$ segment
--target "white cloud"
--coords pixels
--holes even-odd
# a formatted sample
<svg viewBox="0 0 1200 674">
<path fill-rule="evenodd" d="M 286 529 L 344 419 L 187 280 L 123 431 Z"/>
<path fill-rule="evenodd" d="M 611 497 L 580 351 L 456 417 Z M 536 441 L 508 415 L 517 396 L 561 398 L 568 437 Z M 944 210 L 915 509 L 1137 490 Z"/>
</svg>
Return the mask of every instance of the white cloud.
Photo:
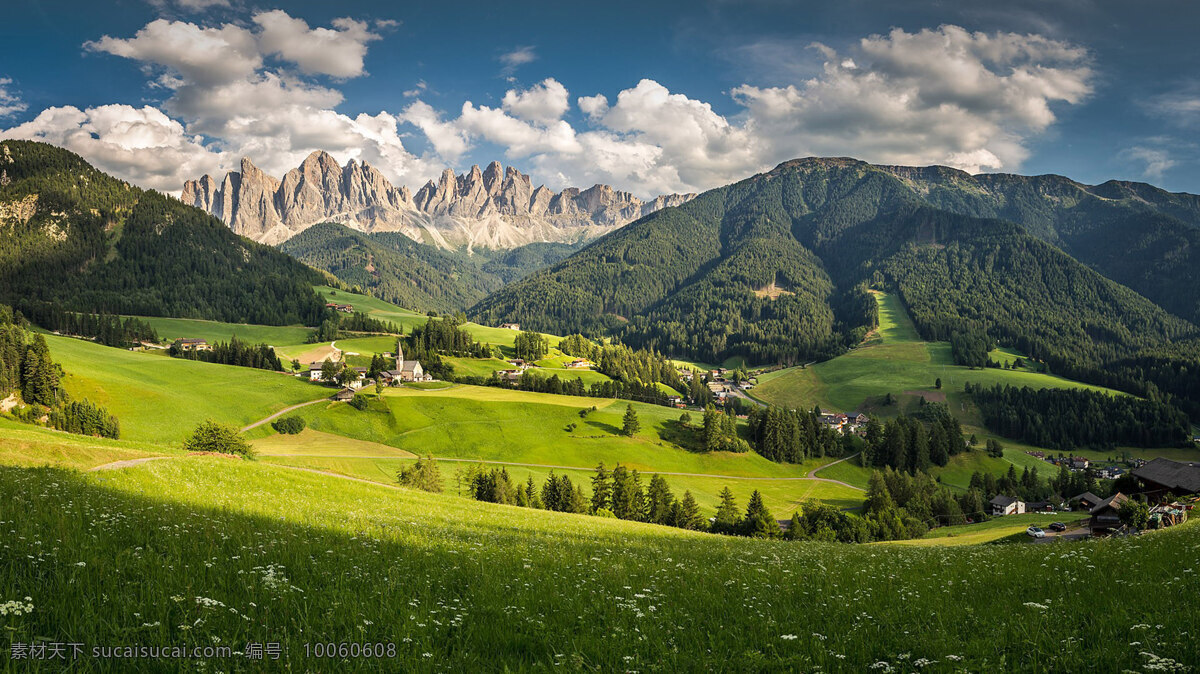
<svg viewBox="0 0 1200 674">
<path fill-rule="evenodd" d="M 203 145 L 200 138 L 189 136 L 181 125 L 154 107 L 135 108 L 127 105 L 108 105 L 82 110 L 71 106 L 47 108 L 31 121 L 0 132 L 0 138 L 36 140 L 63 147 L 83 156 L 100 169 L 141 186 L 176 192 L 181 189 L 183 180 L 216 170 L 227 158 Z"/>
<path fill-rule="evenodd" d="M 553 78 L 549 78 L 525 91 L 508 90 L 503 98 L 502 105 L 507 112 L 524 120 L 546 124 L 559 120 L 569 108 L 568 93 L 565 87 Z"/>
<path fill-rule="evenodd" d="M 499 61 L 504 65 L 503 72 L 507 74 L 513 73 L 519 66 L 527 64 L 534 61 L 538 58 L 534 46 L 522 46 L 499 56 Z"/>
<path fill-rule="evenodd" d="M 336 77 L 356 77 L 363 74 L 363 62 L 368 42 L 380 39 L 379 35 L 368 30 L 368 24 L 348 18 L 337 18 L 332 21 L 333 28 L 311 28 L 304 20 L 292 17 L 282 10 L 274 10 L 257 14 L 252 19 L 261 29 L 258 38 L 263 53 L 277 55 L 281 58 L 296 63 L 306 73 L 324 74 Z"/>
<path fill-rule="evenodd" d="M 178 193 L 184 181 L 207 172 L 235 171 L 241 156 L 248 156 L 266 172 L 280 176 L 314 150 L 326 150 L 343 162 L 351 158 L 372 162 L 394 182 L 416 186 L 437 168 L 407 151 L 401 139 L 398 117 L 387 113 L 346 115 L 332 109 L 344 100 L 341 92 L 305 76 L 356 77 L 364 74 L 363 61 L 368 43 L 380 38 L 364 22 L 345 18 L 333 20 L 332 27 L 314 27 L 279 10 L 254 14 L 250 28 L 231 23 L 215 26 L 160 19 L 149 23 L 130 38 L 105 37 L 85 45 L 88 50 L 121 56 L 140 63 L 152 79 L 151 85 L 171 92 L 160 109 L 107 106 L 80 111 L 74 108 L 52 108 L 29 124 L 8 131 L 68 145 L 99 166 L 140 184 Z M 143 135 L 154 129 L 153 144 L 131 144 L 133 127 L 108 121 L 116 111 L 131 119 L 140 114 Z M 276 66 L 272 63 L 294 64 L 294 68 Z"/>
<path fill-rule="evenodd" d="M 1178 161 L 1172 158 L 1169 152 L 1164 149 L 1141 146 L 1136 146 L 1125 149 L 1119 154 L 1123 160 L 1142 162 L 1145 166 L 1142 172 L 1143 176 L 1149 179 L 1161 179 L 1166 172 L 1177 165 Z"/>
<path fill-rule="evenodd" d="M 12 89 L 12 80 L 9 78 L 0 78 L 0 118 L 11 116 L 24 111 L 28 107 L 20 98 L 18 94 Z"/>
</svg>

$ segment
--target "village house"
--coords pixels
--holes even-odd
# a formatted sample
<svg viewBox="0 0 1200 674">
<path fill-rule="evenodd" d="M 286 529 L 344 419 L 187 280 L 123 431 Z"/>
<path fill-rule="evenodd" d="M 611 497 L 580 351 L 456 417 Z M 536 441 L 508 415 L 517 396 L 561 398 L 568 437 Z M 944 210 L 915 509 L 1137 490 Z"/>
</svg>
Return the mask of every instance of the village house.
<svg viewBox="0 0 1200 674">
<path fill-rule="evenodd" d="M 566 365 L 567 368 L 574 369 L 591 369 L 594 365 L 592 362 L 586 359 L 576 359 Z"/>
<path fill-rule="evenodd" d="M 1100 468 L 1096 472 L 1096 476 L 1102 479 L 1116 479 L 1125 473 L 1124 470 L 1115 466 L 1108 466 Z"/>
<path fill-rule="evenodd" d="M 1099 505 L 1104 500 L 1090 492 L 1086 492 L 1071 498 L 1069 502 L 1074 509 L 1085 510 L 1089 511 Z"/>
<path fill-rule="evenodd" d="M 519 323 L 502 323 L 499 327 L 502 329 L 514 330 L 515 331 L 520 331 L 521 327 Z"/>
<path fill-rule="evenodd" d="M 354 309 L 352 305 L 348 304 L 342 304 L 331 302 L 325 304 L 326 307 L 340 312 L 347 313 L 352 313 Z"/>
<path fill-rule="evenodd" d="M 1159 457 L 1135 469 L 1131 473 L 1146 487 L 1144 492 L 1149 500 L 1156 502 L 1173 500 L 1174 497 L 1200 493 L 1200 462 L 1179 462 Z"/>
<path fill-rule="evenodd" d="M 1056 494 L 1044 501 L 1030 502 L 1025 503 L 1025 510 L 1027 513 L 1038 512 L 1054 512 L 1060 510 L 1066 510 L 1068 507 L 1067 501 L 1060 495 Z"/>
<path fill-rule="evenodd" d="M 1119 492 L 1104 500 L 1090 511 L 1089 527 L 1093 535 L 1103 535 L 1120 529 L 1122 525 L 1119 516 L 1119 507 L 1129 498 Z"/>
<path fill-rule="evenodd" d="M 309 376 L 309 380 L 314 382 L 322 380 L 322 367 L 323 363 L 310 363 L 308 372 Z"/>
<path fill-rule="evenodd" d="M 1074 457 L 1072 456 L 1067 459 L 1069 467 L 1073 470 L 1084 470 L 1088 469 L 1090 465 L 1090 461 L 1083 457 Z"/>
<path fill-rule="evenodd" d="M 355 394 L 353 390 L 349 388 L 344 388 L 335 393 L 331 398 L 331 400 L 345 402 L 352 400 Z"/>
<path fill-rule="evenodd" d="M 174 344 L 179 346 L 182 351 L 210 351 L 211 347 L 205 339 L 191 338 L 182 338 L 175 340 Z"/>
<path fill-rule="evenodd" d="M 527 362 L 522 359 L 515 358 L 505 361 L 508 363 L 521 370 L 529 368 L 530 366 Z"/>
<path fill-rule="evenodd" d="M 866 414 L 860 412 L 854 416 L 853 420 L 855 424 L 862 425 L 869 423 L 870 419 Z"/>
<path fill-rule="evenodd" d="M 523 373 L 523 369 L 513 369 L 511 370 L 504 370 L 499 372 L 500 379 L 507 383 L 514 384 L 520 381 Z"/>
<path fill-rule="evenodd" d="M 669 405 L 678 408 L 682 408 L 685 406 L 684 402 L 682 398 L 678 396 L 668 396 L 667 400 Z"/>
<path fill-rule="evenodd" d="M 349 387 L 356 390 L 361 389 L 366 383 L 367 367 L 353 367 L 352 369 L 357 372 L 359 376 L 354 381 L 350 382 Z"/>
<path fill-rule="evenodd" d="M 689 369 L 678 368 L 676 371 L 679 378 L 683 381 L 689 382 L 693 381 L 694 377 L 694 372 Z"/>
<path fill-rule="evenodd" d="M 990 501 L 993 516 L 1003 516 L 1017 514 L 1022 514 L 1026 512 L 1025 503 L 1016 498 L 1004 495 L 998 495 Z"/>
</svg>

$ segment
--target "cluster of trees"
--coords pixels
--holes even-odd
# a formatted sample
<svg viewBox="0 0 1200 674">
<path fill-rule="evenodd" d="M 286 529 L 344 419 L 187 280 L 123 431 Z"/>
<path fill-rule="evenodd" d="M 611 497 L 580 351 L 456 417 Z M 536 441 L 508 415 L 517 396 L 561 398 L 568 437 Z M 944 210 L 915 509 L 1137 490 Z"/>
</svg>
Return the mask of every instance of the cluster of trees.
<svg viewBox="0 0 1200 674">
<path fill-rule="evenodd" d="M 1038 446 L 1070 451 L 1074 447 L 1109 448 L 1118 445 L 1145 447 L 1190 446 L 1190 421 L 1183 412 L 1163 402 L 1081 389 L 1035 389 L 1002 385 L 990 387 L 967 384 L 964 389 L 978 405 L 985 425 L 999 434 Z"/>
<path fill-rule="evenodd" d="M 881 425 L 873 419 L 867 424 L 864 447 L 862 451 L 863 465 L 880 468 L 888 467 L 912 474 L 929 470 L 933 466 L 945 466 L 953 455 L 969 449 L 958 422 L 942 403 L 926 403 L 921 410 L 921 418 L 901 416 Z"/>
<path fill-rule="evenodd" d="M 848 434 L 843 436 L 819 422 L 819 411 L 787 410 L 777 407 L 751 409 L 748 421 L 749 433 L 759 454 L 773 461 L 799 464 L 809 458 L 830 456 L 837 457 L 846 455 L 848 448 L 852 452 L 856 446 L 855 436 Z"/>
<path fill-rule="evenodd" d="M 59 430 L 77 434 L 104 437 L 116 439 L 120 437 L 120 428 L 118 419 L 104 408 L 94 404 L 85 399 L 80 401 L 70 401 L 51 410 L 49 414 L 49 425 Z"/>
<path fill-rule="evenodd" d="M 538 361 L 545 357 L 549 350 L 549 342 L 543 334 L 533 331 L 526 330 L 519 333 L 514 340 L 514 349 L 517 358 L 530 362 Z"/>
<path fill-rule="evenodd" d="M 602 398 L 617 398 L 661 405 L 669 405 L 669 396 L 657 386 L 636 381 L 628 382 L 613 380 L 593 382 L 589 385 L 585 385 L 580 377 L 563 378 L 556 374 L 547 377 L 539 373 L 534 369 L 527 369 L 512 386 L 520 390 L 544 393 Z M 498 386 L 509 386 L 497 370 L 488 378 L 472 377 L 461 377 L 456 380 L 465 383 Z"/>
<path fill-rule="evenodd" d="M 676 498 L 665 478 L 658 474 L 652 475 L 648 487 L 644 489 L 638 471 L 629 469 L 619 464 L 610 473 L 601 461 L 592 479 L 592 496 L 589 504 L 591 513 L 627 520 L 646 522 L 698 531 L 706 527 L 699 513 L 699 507 L 689 490 L 680 498 Z"/>
<path fill-rule="evenodd" d="M 184 449 L 191 452 L 218 453 L 233 454 L 249 458 L 254 456 L 255 452 L 236 427 L 220 423 L 210 419 L 199 424 L 184 442 Z"/>
<path fill-rule="evenodd" d="M 981 329 L 976 330 L 956 331 L 950 335 L 951 354 L 955 364 L 975 368 L 982 368 L 991 365 L 989 354 L 995 345 L 993 340 Z"/>
<path fill-rule="evenodd" d="M 272 427 L 278 432 L 284 434 L 298 434 L 306 428 L 306 421 L 301 417 L 293 415 L 280 418 L 271 423 Z"/>
<path fill-rule="evenodd" d="M 402 467 L 397 474 L 397 481 L 403 486 L 419 489 L 430 492 L 441 493 L 443 489 L 441 474 L 436 462 L 430 455 L 424 458 L 419 457 L 415 463 Z"/>
<path fill-rule="evenodd" d="M 174 342 L 168 350 L 168 354 L 172 357 L 221 364 L 247 367 L 277 371 L 283 371 L 283 365 L 272 347 L 264 343 L 252 345 L 238 339 L 235 334 L 228 343 L 220 342 L 212 344 L 209 350 L 187 349 L 178 341 Z"/>
<path fill-rule="evenodd" d="M 710 403 L 705 410 L 702 421 L 702 436 L 704 450 L 709 452 L 716 451 L 728 451 L 741 453 L 750 451 L 751 447 L 749 443 L 738 434 L 736 418 L 732 410 L 728 409 L 724 412 L 719 411 Z M 752 429 L 751 436 L 755 435 Z"/>
<path fill-rule="evenodd" d="M 986 504 L 992 498 L 998 495 L 1012 496 L 1027 502 L 1047 501 L 1055 493 L 1067 497 L 1087 491 L 1093 491 L 1100 488 L 1094 476 L 1089 477 L 1083 473 L 1074 474 L 1064 468 L 1065 476 L 1057 476 L 1050 480 L 1045 480 L 1040 477 L 1037 468 L 1025 467 L 1019 474 L 1011 464 L 1006 473 L 998 476 L 993 473 L 976 471 L 972 473 L 967 493 L 972 499 L 972 506 L 977 498 L 985 505 L 977 509 L 986 511 Z M 971 494 L 976 491 L 977 497 Z"/>
<path fill-rule="evenodd" d="M 307 343 L 319 343 L 333 341 L 345 336 L 349 333 L 401 334 L 401 329 L 392 322 L 380 320 L 361 312 L 356 312 L 352 314 L 346 314 L 331 310 L 328 315 L 307 338 Z"/>
<path fill-rule="evenodd" d="M 613 379 L 626 383 L 639 382 L 646 385 L 662 383 L 679 392 L 681 396 L 687 395 L 695 404 L 704 404 L 711 400 L 711 396 L 703 382 L 697 381 L 691 389 L 682 381 L 675 364 L 658 352 L 645 349 L 634 349 L 617 341 L 601 344 L 595 343 L 579 333 L 562 338 L 558 347 L 564 354 L 593 361 L 597 370 Z"/>
<path fill-rule="evenodd" d="M 159 339 L 157 332 L 150 324 L 135 317 L 122 318 L 117 315 L 73 312 L 64 310 L 57 302 L 23 302 L 18 305 L 19 311 L 34 323 L 46 329 L 68 335 L 87 338 L 107 346 L 118 347 L 129 347 L 142 342 L 157 343 Z"/>
</svg>

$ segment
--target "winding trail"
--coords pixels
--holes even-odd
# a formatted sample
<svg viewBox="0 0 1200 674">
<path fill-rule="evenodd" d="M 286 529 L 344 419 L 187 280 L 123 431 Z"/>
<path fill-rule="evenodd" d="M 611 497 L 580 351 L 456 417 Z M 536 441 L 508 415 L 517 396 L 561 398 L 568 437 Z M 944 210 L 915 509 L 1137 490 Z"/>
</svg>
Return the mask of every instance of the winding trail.
<svg viewBox="0 0 1200 674">
<path fill-rule="evenodd" d="M 95 472 L 100 471 L 121 469 L 136 466 L 150 461 L 163 460 L 178 457 L 159 456 L 154 457 L 147 457 L 134 459 L 122 460 L 100 465 L 91 468 L 86 472 Z"/>
<path fill-rule="evenodd" d="M 264 418 L 240 429 L 240 432 L 245 432 L 255 428 L 273 420 L 287 413 L 300 408 L 328 400 L 328 396 L 323 398 L 293 405 L 283 409 Z"/>
</svg>

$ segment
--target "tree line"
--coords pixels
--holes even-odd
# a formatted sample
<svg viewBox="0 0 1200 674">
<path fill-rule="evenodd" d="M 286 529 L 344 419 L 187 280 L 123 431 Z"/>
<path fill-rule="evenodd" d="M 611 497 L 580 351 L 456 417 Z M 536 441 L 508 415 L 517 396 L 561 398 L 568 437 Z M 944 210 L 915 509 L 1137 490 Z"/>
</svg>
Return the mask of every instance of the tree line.
<svg viewBox="0 0 1200 674">
<path fill-rule="evenodd" d="M 229 342 L 216 342 L 207 350 L 187 348 L 178 340 L 169 347 L 168 354 L 172 357 L 205 362 L 255 368 L 282 372 L 283 366 L 273 348 L 265 343 L 251 344 L 241 341 L 234 335 Z"/>
<path fill-rule="evenodd" d="M 953 455 L 969 450 L 970 446 L 964 438 L 959 423 L 942 403 L 926 403 L 922 408 L 920 418 L 904 416 L 888 420 L 884 425 L 873 419 L 868 422 L 865 431 L 865 444 L 862 450 L 862 460 L 864 467 L 889 468 L 910 474 L 926 472 L 934 466 L 945 466 Z"/>
<path fill-rule="evenodd" d="M 18 303 L 17 308 L 32 322 L 48 330 L 66 335 L 91 339 L 106 346 L 126 348 L 145 342 L 157 344 L 159 340 L 156 330 L 147 322 L 135 317 L 122 318 L 116 315 L 101 313 L 88 313 L 67 311 L 57 302 L 26 302 Z"/>
<path fill-rule="evenodd" d="M 985 425 L 996 433 L 1037 446 L 1069 451 L 1078 447 L 1105 449 L 1119 445 L 1143 447 L 1191 446 L 1190 421 L 1183 412 L 1160 401 L 1079 389 L 1036 389 L 999 384 L 989 387 L 967 383 L 963 389 L 978 405 Z"/>
</svg>

